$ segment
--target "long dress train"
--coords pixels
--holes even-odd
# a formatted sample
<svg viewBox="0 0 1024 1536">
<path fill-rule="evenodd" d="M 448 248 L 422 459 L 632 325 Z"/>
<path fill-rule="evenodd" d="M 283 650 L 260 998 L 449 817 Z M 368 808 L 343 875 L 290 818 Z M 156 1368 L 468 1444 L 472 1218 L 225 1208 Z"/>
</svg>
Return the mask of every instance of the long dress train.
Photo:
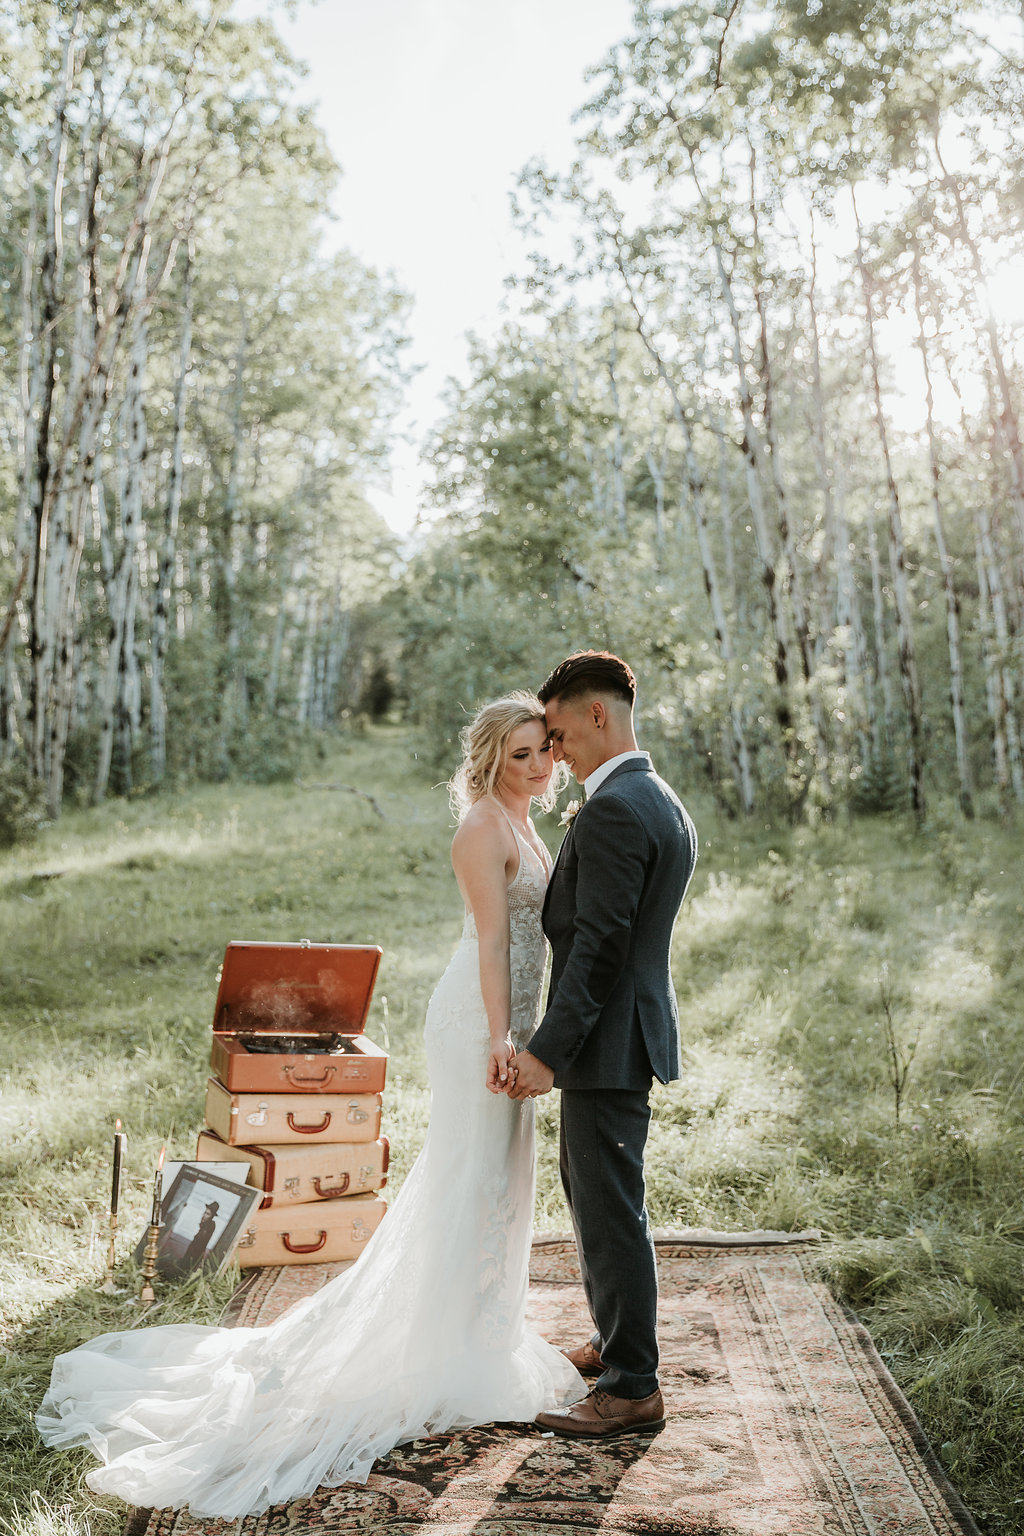
<svg viewBox="0 0 1024 1536">
<path fill-rule="evenodd" d="M 167 1325 L 102 1335 L 55 1360 L 50 1387 L 36 1417 L 40 1433 L 50 1446 L 89 1445 L 103 1464 L 86 1476 L 89 1486 L 143 1507 L 190 1507 L 196 1515 L 232 1519 L 298 1498 L 322 1485 L 366 1480 L 375 1459 L 403 1441 L 491 1421 L 520 1421 L 585 1395 L 586 1385 L 560 1352 L 524 1326 L 534 1192 L 534 1107 L 486 1091 L 484 1081 L 490 1046 L 473 917 L 468 913 L 461 940 L 427 1007 L 425 1036 L 433 1102 L 425 1145 L 386 1216 L 356 1264 L 265 1329 Z M 517 835 L 520 864 L 509 886 L 513 1039 L 525 1047 L 538 1019 L 546 953 L 539 916 L 547 875 L 538 854 Z"/>
</svg>

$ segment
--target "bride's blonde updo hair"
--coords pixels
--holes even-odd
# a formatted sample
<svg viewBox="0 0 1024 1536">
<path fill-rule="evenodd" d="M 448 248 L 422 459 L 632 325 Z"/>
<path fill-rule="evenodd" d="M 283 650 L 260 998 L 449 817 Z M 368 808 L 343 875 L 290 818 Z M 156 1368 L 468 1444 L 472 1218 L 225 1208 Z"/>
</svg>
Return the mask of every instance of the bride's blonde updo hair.
<svg viewBox="0 0 1024 1536">
<path fill-rule="evenodd" d="M 518 726 L 535 721 L 545 725 L 544 708 L 534 694 L 524 690 L 517 690 L 483 706 L 459 735 L 463 758 L 448 784 L 451 809 L 460 823 L 476 802 L 493 794 L 507 764 L 509 739 Z M 559 764 L 555 770 L 548 791 L 538 802 L 546 812 L 553 809 L 558 793 L 568 779 L 563 765 Z"/>
</svg>

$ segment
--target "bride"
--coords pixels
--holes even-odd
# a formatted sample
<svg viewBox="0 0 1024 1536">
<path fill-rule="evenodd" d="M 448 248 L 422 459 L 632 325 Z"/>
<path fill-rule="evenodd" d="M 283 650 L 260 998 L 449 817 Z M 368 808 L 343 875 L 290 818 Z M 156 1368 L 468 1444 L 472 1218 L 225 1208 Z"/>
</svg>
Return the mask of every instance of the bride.
<svg viewBox="0 0 1024 1536">
<path fill-rule="evenodd" d="M 356 1264 L 266 1328 L 224 1328 L 182 1324 L 103 1335 L 58 1358 L 36 1424 L 50 1446 L 89 1445 L 103 1464 L 86 1477 L 91 1488 L 145 1507 L 189 1507 L 198 1516 L 232 1519 L 347 1481 L 365 1482 L 376 1459 L 404 1441 L 492 1421 L 521 1421 L 584 1396 L 585 1384 L 563 1353 L 524 1327 L 534 1192 L 534 1105 L 507 1097 L 516 1075 L 515 1056 L 537 1026 L 546 956 L 540 916 L 551 863 L 529 817 L 531 800 L 551 808 L 554 766 L 540 703 L 521 691 L 484 706 L 462 734 L 463 759 L 449 786 L 459 822 L 451 858 L 467 911 L 461 940 L 427 1007 L 425 1038 L 433 1101 L 425 1145 L 392 1206 Z"/>
</svg>

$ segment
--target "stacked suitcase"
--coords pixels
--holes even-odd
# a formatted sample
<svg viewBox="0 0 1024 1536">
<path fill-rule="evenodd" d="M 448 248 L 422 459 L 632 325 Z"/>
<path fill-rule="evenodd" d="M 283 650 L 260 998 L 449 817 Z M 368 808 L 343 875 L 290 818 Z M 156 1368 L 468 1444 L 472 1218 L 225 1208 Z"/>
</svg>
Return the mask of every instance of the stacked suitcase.
<svg viewBox="0 0 1024 1536">
<path fill-rule="evenodd" d="M 241 1235 L 235 1256 L 242 1267 L 356 1259 L 384 1215 L 389 1142 L 380 1134 L 381 1106 L 387 1063 L 387 1054 L 363 1035 L 382 950 L 375 946 L 232 942 L 227 945 L 216 1004 L 204 1129 L 198 1138 L 197 1161 L 239 1161 L 249 1163 L 248 1183 L 263 1191 L 263 1200 Z"/>
</svg>

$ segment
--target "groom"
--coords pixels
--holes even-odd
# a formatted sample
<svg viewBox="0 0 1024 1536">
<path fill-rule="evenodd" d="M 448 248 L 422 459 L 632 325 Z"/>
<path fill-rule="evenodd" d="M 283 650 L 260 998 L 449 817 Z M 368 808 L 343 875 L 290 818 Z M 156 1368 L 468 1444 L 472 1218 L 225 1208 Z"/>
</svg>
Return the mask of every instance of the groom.
<svg viewBox="0 0 1024 1536">
<path fill-rule="evenodd" d="M 638 749 L 633 724 L 636 681 L 628 665 L 608 652 L 586 651 L 562 661 L 539 690 L 556 761 L 565 761 L 587 795 L 560 848 L 545 901 L 543 924 L 554 954 L 548 1008 L 526 1051 L 519 1052 L 512 1098 L 521 1099 L 561 1089 L 561 1176 L 576 1238 L 585 1293 L 596 1331 L 590 1340 L 565 1353 L 582 1374 L 598 1378 L 588 1397 L 568 1408 L 538 1415 L 537 1423 L 564 1436 L 599 1438 L 654 1431 L 665 1423 L 657 1372 L 657 1275 L 645 1204 L 643 1159 L 650 1118 L 648 1098 L 653 1077 L 666 1082 L 679 1076 L 678 1018 L 668 962 L 672 928 L 694 867 L 698 843 L 692 821 L 671 788 L 654 773 L 649 756 Z"/>
</svg>

